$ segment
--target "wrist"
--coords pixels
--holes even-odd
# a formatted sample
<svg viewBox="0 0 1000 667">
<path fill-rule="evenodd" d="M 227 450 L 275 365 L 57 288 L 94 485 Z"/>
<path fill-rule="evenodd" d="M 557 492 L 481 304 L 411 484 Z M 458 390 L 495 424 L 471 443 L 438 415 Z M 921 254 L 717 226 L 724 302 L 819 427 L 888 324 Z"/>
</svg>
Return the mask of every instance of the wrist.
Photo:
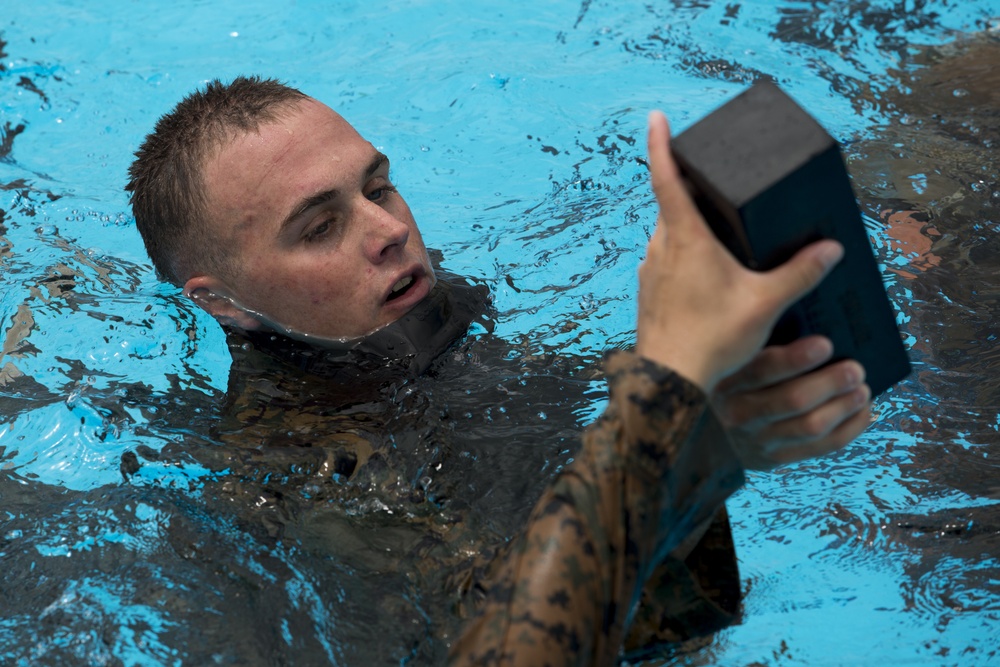
<svg viewBox="0 0 1000 667">
<path fill-rule="evenodd" d="M 706 395 L 710 394 L 716 383 L 709 361 L 705 356 L 679 345 L 653 345 L 645 344 L 641 339 L 637 341 L 635 350 L 637 355 L 647 360 L 670 369 L 702 390 Z"/>
</svg>

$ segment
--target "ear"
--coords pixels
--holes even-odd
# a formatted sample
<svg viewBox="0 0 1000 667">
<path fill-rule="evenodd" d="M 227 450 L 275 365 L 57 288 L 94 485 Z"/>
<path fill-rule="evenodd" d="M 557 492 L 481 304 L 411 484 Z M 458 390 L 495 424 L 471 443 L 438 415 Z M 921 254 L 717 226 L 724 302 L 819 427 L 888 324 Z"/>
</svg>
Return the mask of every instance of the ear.
<svg viewBox="0 0 1000 667">
<path fill-rule="evenodd" d="M 191 277 L 184 285 L 183 290 L 184 294 L 193 300 L 197 305 L 210 314 L 222 325 L 239 328 L 248 331 L 255 330 L 261 327 L 261 321 L 253 314 L 244 309 L 229 295 L 230 291 L 224 282 L 211 276 L 203 275 Z"/>
</svg>

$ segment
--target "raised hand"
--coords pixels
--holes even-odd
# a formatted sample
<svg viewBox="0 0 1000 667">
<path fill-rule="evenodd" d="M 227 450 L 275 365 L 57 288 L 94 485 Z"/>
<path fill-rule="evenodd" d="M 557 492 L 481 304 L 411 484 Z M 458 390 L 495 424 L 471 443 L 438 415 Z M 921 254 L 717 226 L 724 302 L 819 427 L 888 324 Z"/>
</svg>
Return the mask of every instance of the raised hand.
<svg viewBox="0 0 1000 667">
<path fill-rule="evenodd" d="M 784 264 L 768 272 L 756 272 L 743 267 L 713 235 L 688 193 L 669 151 L 669 130 L 665 116 L 657 112 L 650 115 L 648 146 L 652 185 L 660 210 L 657 227 L 649 243 L 646 258 L 639 270 L 640 285 L 636 351 L 642 356 L 669 367 L 710 393 L 720 380 L 746 365 L 762 348 L 776 320 L 787 307 L 814 288 L 843 255 L 841 244 L 826 239 L 809 245 Z"/>
<path fill-rule="evenodd" d="M 841 448 L 858 436 L 870 423 L 870 390 L 864 382 L 864 368 L 855 361 L 845 360 L 820 368 L 832 356 L 833 348 L 829 340 L 820 336 L 810 336 L 786 345 L 765 348 L 748 364 L 720 382 L 711 395 L 714 409 L 726 428 L 745 468 L 765 471 L 779 465 L 825 454 Z"/>
</svg>

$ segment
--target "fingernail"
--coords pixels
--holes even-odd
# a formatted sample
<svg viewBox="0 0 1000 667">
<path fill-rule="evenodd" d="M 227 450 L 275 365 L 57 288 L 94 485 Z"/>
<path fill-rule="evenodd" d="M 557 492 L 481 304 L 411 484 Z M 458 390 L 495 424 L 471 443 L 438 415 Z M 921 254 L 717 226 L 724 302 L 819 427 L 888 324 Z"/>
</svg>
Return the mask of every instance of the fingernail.
<svg viewBox="0 0 1000 667">
<path fill-rule="evenodd" d="M 855 390 L 852 396 L 852 404 L 856 407 L 861 407 L 869 401 L 870 397 L 870 389 L 867 384 L 865 384 Z"/>
<path fill-rule="evenodd" d="M 811 344 L 807 352 L 807 360 L 811 363 L 818 363 L 826 360 L 833 353 L 833 347 L 829 339 L 823 338 L 819 338 Z"/>
<path fill-rule="evenodd" d="M 838 263 L 844 255 L 844 247 L 839 242 L 829 242 L 822 245 L 819 255 L 819 260 L 825 268 L 830 268 Z"/>
<path fill-rule="evenodd" d="M 854 362 L 847 365 L 846 375 L 846 379 L 850 387 L 861 384 L 865 380 L 866 374 L 864 367 L 859 363 Z"/>
</svg>

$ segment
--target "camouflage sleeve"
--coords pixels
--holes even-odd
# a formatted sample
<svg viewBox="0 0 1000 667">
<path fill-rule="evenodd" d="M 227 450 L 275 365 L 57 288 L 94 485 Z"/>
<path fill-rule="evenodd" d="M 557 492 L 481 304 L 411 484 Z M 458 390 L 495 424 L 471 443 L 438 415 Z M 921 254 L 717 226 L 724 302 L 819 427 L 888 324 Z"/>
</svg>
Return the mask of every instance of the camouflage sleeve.
<svg viewBox="0 0 1000 667">
<path fill-rule="evenodd" d="M 524 529 L 489 575 L 486 600 L 451 650 L 450 665 L 615 665 L 646 581 L 693 530 L 712 519 L 726 497 L 744 482 L 741 468 L 702 391 L 667 369 L 628 353 L 616 353 L 606 362 L 611 399 L 603 417 L 585 433 L 581 454 L 543 494 Z"/>
<path fill-rule="evenodd" d="M 684 653 L 702 648 L 711 640 L 710 634 L 730 625 L 738 615 L 741 597 L 739 571 L 726 508 L 721 506 L 712 521 L 690 551 L 673 553 L 660 564 L 643 589 L 640 603 L 631 622 L 624 644 L 624 658 L 633 663 L 649 658 L 675 657 Z"/>
</svg>

